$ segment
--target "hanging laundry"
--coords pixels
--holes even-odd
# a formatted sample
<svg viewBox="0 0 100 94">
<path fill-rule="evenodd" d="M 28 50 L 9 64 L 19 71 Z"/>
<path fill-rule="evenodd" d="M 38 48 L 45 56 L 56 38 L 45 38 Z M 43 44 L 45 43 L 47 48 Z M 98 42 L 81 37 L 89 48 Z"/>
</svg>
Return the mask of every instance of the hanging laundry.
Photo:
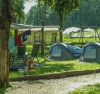
<svg viewBox="0 0 100 94">
<path fill-rule="evenodd" d="M 27 35 L 31 35 L 31 30 L 24 31 L 27 33 Z"/>
<path fill-rule="evenodd" d="M 17 35 L 14 37 L 16 47 L 17 46 L 22 45 L 21 36 L 21 34 Z"/>
<path fill-rule="evenodd" d="M 30 35 L 31 33 L 31 31 L 29 30 L 25 31 L 22 33 L 22 40 L 23 42 L 27 40 L 27 35 Z"/>
<path fill-rule="evenodd" d="M 27 32 L 26 31 L 22 33 L 22 40 L 23 42 L 27 40 Z"/>
</svg>

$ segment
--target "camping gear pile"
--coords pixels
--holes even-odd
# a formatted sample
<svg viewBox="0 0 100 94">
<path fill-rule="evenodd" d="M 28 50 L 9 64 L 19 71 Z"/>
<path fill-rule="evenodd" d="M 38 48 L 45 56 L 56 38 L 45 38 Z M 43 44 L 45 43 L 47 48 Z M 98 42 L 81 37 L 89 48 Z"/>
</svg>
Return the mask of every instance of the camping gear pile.
<svg viewBox="0 0 100 94">
<path fill-rule="evenodd" d="M 24 57 L 26 50 L 26 45 L 23 45 L 23 41 L 24 43 L 27 39 L 27 35 L 30 35 L 31 33 L 31 31 L 29 30 L 27 30 L 22 33 L 9 38 L 8 47 L 10 56 L 9 54 L 9 62 L 13 62 L 10 64 L 10 70 L 13 71 L 15 70 L 16 72 L 19 68 L 23 68 L 24 66 L 22 61 Z M 17 51 L 14 51 L 15 50 Z M 21 66 L 23 67 L 20 67 Z"/>
<path fill-rule="evenodd" d="M 74 56 L 74 57 L 79 58 L 82 52 L 82 48 L 76 46 L 68 45 L 67 45 L 70 51 Z"/>
</svg>

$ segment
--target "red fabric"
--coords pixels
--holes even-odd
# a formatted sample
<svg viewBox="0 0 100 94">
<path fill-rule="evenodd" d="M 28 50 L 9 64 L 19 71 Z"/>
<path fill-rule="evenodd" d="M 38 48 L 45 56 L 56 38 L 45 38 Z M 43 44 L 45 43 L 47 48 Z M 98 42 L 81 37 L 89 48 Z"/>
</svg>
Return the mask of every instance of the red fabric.
<svg viewBox="0 0 100 94">
<path fill-rule="evenodd" d="M 14 37 L 15 41 L 15 45 L 17 46 L 22 45 L 21 36 L 21 34 L 20 34 L 18 35 L 17 35 Z"/>
</svg>

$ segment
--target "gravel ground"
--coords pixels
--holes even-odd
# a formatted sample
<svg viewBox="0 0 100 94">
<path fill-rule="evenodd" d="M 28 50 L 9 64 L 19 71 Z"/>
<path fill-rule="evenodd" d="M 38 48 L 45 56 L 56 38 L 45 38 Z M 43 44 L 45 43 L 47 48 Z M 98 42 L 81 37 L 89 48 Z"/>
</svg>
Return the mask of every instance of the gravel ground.
<svg viewBox="0 0 100 94">
<path fill-rule="evenodd" d="M 53 79 L 41 80 L 25 81 L 19 81 L 21 82 L 17 81 L 11 82 L 9 83 L 13 86 L 9 88 L 8 88 L 6 93 L 4 94 L 69 94 L 67 93 L 75 89 L 84 85 L 99 83 L 100 83 L 100 73 L 92 73 L 94 74 L 84 75 L 72 77 L 69 77 L 57 79 Z"/>
</svg>

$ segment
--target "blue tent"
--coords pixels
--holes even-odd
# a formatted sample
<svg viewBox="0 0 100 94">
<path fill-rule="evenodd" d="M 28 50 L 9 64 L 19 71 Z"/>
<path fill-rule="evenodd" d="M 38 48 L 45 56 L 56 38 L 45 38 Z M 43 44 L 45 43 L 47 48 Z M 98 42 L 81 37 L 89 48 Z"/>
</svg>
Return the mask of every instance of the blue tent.
<svg viewBox="0 0 100 94">
<path fill-rule="evenodd" d="M 87 44 L 83 46 L 83 51 L 79 59 L 79 61 L 90 62 L 100 62 L 100 43 L 96 42 L 90 42 L 92 43 L 87 43 Z"/>
<path fill-rule="evenodd" d="M 59 60 L 71 60 L 77 58 L 79 58 L 81 54 L 82 50 L 82 48 L 70 45 L 63 43 L 56 43 L 52 45 L 51 46 L 49 52 L 47 56 L 48 59 Z"/>
</svg>

